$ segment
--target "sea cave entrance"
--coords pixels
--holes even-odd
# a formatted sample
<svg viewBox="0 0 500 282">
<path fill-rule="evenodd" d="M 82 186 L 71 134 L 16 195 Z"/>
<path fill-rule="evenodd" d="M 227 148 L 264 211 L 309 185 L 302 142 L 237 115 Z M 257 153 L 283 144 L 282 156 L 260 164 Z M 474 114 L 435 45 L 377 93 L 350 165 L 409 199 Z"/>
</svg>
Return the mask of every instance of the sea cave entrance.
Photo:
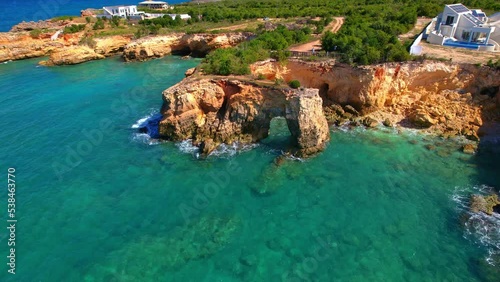
<svg viewBox="0 0 500 282">
<path fill-rule="evenodd" d="M 278 150 L 282 150 L 284 151 L 293 146 L 296 142 L 291 133 L 288 127 L 287 121 L 285 117 L 273 117 L 270 122 L 269 132 L 268 136 L 260 141 L 263 144 L 273 149 Z"/>
</svg>

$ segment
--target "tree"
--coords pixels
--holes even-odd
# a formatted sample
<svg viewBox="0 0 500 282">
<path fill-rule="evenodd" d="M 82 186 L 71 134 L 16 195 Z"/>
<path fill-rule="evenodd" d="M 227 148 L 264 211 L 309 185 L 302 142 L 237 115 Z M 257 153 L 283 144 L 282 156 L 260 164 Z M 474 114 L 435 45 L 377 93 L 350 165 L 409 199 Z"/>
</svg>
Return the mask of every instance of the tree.
<svg viewBox="0 0 500 282">
<path fill-rule="evenodd" d="M 102 18 L 98 18 L 96 22 L 93 27 L 94 30 L 103 29 L 104 29 L 105 25 L 104 26 L 104 22 Z"/>
<path fill-rule="evenodd" d="M 289 82 L 289 86 L 294 89 L 298 89 L 301 85 L 299 81 L 297 80 L 293 80 Z"/>
<path fill-rule="evenodd" d="M 117 27 L 119 26 L 121 21 L 121 17 L 115 16 L 114 15 L 111 19 L 111 22 L 110 23 L 112 27 Z"/>
</svg>

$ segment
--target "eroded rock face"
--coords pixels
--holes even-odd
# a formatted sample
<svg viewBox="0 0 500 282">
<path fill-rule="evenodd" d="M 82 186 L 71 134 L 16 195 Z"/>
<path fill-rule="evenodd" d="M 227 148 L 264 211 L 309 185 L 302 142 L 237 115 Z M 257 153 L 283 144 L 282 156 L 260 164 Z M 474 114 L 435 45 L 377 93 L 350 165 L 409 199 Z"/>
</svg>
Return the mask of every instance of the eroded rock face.
<svg viewBox="0 0 500 282">
<path fill-rule="evenodd" d="M 293 137 L 297 140 L 296 145 L 298 148 L 298 155 L 302 155 L 304 156 L 311 155 L 324 149 L 329 139 L 329 131 L 328 124 L 323 111 L 322 104 L 322 100 L 319 96 L 317 89 L 304 89 L 300 90 L 288 90 L 286 108 L 285 106 L 287 124 Z"/>
<path fill-rule="evenodd" d="M 113 37 L 100 38 L 94 39 L 96 45 L 92 48 L 85 45 L 71 45 L 71 46 L 54 49 L 50 54 L 49 60 L 40 62 L 41 65 L 51 66 L 62 65 L 73 65 L 93 60 L 97 60 L 114 55 L 115 55 L 123 50 L 125 45 L 129 43 L 132 39 L 122 36 L 111 36 Z"/>
<path fill-rule="evenodd" d="M 113 36 L 109 37 L 103 38 L 98 38 L 94 39 L 96 43 L 94 49 L 96 53 L 106 56 L 111 56 L 123 51 L 126 45 L 130 43 L 131 42 L 131 38 L 130 37 L 120 36 Z"/>
<path fill-rule="evenodd" d="M 478 140 L 478 131 L 484 122 L 499 120 L 499 112 L 497 106 L 499 99 L 500 72 L 489 68 L 429 61 L 425 62 L 408 62 L 399 64 L 391 63 L 373 66 L 355 67 L 337 64 L 333 61 L 323 62 L 304 62 L 291 59 L 286 66 L 270 61 L 255 63 L 251 68 L 253 75 L 261 75 L 271 80 L 279 78 L 286 81 L 297 80 L 305 87 L 317 88 L 324 102 L 324 106 L 339 105 L 347 112 L 347 108 L 351 106 L 362 116 L 369 116 L 381 122 L 387 119 L 393 124 L 423 128 L 431 132 L 441 134 L 445 137 L 458 135 L 462 135 L 472 140 Z"/>
<path fill-rule="evenodd" d="M 59 49 L 51 54 L 49 60 L 45 62 L 41 62 L 42 65 L 52 66 L 55 65 L 72 65 L 81 63 L 93 60 L 102 59 L 106 56 L 96 53 L 95 50 L 90 48 L 86 46 L 73 46 Z"/>
<path fill-rule="evenodd" d="M 185 54 L 191 54 L 197 56 L 202 56 L 215 49 L 231 47 L 250 38 L 254 34 L 248 33 L 239 33 L 213 34 L 191 34 L 177 33 L 163 36 L 147 37 L 139 39 L 131 43 L 126 46 L 123 54 L 125 61 L 142 61 L 154 58 L 159 58 L 170 54 L 173 52 L 177 52 Z"/>
<path fill-rule="evenodd" d="M 56 32 L 40 34 L 40 39 L 35 39 L 30 36 L 28 32 L 20 32 L 18 33 L 0 33 L 0 62 L 12 60 L 19 60 L 38 57 L 45 56 L 50 52 L 77 43 L 80 39 L 71 37 L 65 38 L 67 39 L 62 38 L 56 41 L 51 41 L 50 36 Z"/>
<path fill-rule="evenodd" d="M 230 144 L 236 141 L 243 143 L 249 143 L 256 142 L 268 136 L 272 117 L 285 117 L 291 134 L 296 140 L 296 148 L 293 152 L 300 156 L 307 156 L 322 150 L 329 139 L 328 125 L 322 109 L 322 101 L 316 89 L 295 90 L 260 87 L 252 84 L 239 81 L 220 79 L 214 80 L 189 77 L 178 84 L 164 91 L 163 96 L 164 103 L 162 109 L 163 118 L 159 126 L 160 137 L 172 140 L 178 140 L 193 139 L 194 143 L 200 145 L 203 154 L 209 154 L 218 144 L 225 143 Z"/>
<path fill-rule="evenodd" d="M 492 215 L 494 211 L 494 207 L 500 204 L 500 202 L 497 195 L 496 194 L 492 194 L 487 196 L 485 196 L 474 194 L 475 195 L 471 195 L 470 202 L 470 208 L 471 212 L 477 213 L 479 212 L 483 212 L 489 215 Z"/>
</svg>

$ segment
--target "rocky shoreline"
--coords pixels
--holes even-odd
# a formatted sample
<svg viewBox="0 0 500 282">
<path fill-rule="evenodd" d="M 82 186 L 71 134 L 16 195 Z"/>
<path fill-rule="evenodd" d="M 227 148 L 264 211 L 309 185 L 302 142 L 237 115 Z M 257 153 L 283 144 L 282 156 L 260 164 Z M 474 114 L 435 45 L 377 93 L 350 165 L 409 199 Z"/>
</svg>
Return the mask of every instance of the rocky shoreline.
<svg viewBox="0 0 500 282">
<path fill-rule="evenodd" d="M 202 153 L 208 154 L 219 144 L 235 141 L 251 143 L 266 137 L 271 114 L 261 115 L 261 111 L 270 111 L 270 104 L 287 109 L 277 97 L 291 88 L 274 85 L 273 81 L 284 81 L 299 80 L 304 87 L 301 91 L 314 92 L 321 98 L 322 110 L 305 107 L 303 112 L 325 117 L 329 124 L 349 124 L 356 126 L 376 127 L 380 125 L 391 127 L 415 128 L 422 132 L 447 138 L 462 136 L 470 140 L 462 149 L 465 153 L 472 154 L 477 150 L 477 142 L 482 134 L 482 125 L 500 121 L 498 106 L 500 102 L 500 72 L 489 68 L 430 61 L 355 67 L 337 64 L 333 61 L 323 62 L 306 62 L 299 60 L 291 60 L 285 65 L 269 60 L 251 65 L 252 77 L 209 78 L 199 71 L 191 70 L 187 72 L 188 78 L 163 92 L 164 103 L 162 109 L 163 119 L 160 123 L 161 137 L 169 140 L 193 139 L 196 145 L 200 145 Z M 300 156 L 307 156 L 319 151 L 325 146 L 318 146 L 311 154 L 298 150 Z M 320 139 L 316 132 L 310 132 L 308 140 Z M 224 106 L 223 118 L 217 115 Z M 283 115 L 275 109 L 273 115 L 278 116 Z M 264 132 L 254 131 L 254 127 L 260 128 Z M 261 81 L 254 77 L 266 77 Z M 290 128 L 293 137 L 295 129 Z"/>
<path fill-rule="evenodd" d="M 239 32 L 215 34 L 207 33 L 195 34 L 177 33 L 166 35 L 150 36 L 134 40 L 131 36 L 111 36 L 99 38 L 95 38 L 84 32 L 79 32 L 71 34 L 62 34 L 53 39 L 58 30 L 52 30 L 34 34 L 29 32 L 41 23 L 26 23 L 17 27 L 10 32 L 0 33 L 0 63 L 10 61 L 49 56 L 48 60 L 40 62 L 41 65 L 52 66 L 77 64 L 93 60 L 97 60 L 116 55 L 121 55 L 125 61 L 144 61 L 149 59 L 158 58 L 174 53 L 195 56 L 203 56 L 214 49 L 232 47 L 252 37 L 253 33 Z M 65 25 L 57 24 L 58 29 L 62 29 Z M 49 26 L 54 28 L 53 24 Z"/>
<path fill-rule="evenodd" d="M 271 60 L 256 63 L 251 66 L 251 75 L 247 77 L 221 77 L 213 79 L 203 75 L 201 71 L 191 70 L 190 77 L 164 92 L 163 120 L 159 127 L 163 139 L 191 138 L 207 154 L 219 144 L 235 141 L 255 142 L 267 136 L 268 123 L 273 116 L 287 116 L 293 107 L 292 97 L 315 96 L 320 103 L 321 112 L 316 110 L 317 104 L 302 111 L 325 120 L 330 124 L 349 123 L 353 126 L 375 127 L 379 125 L 413 128 L 446 138 L 461 136 L 476 142 L 480 139 L 483 125 L 499 121 L 500 87 L 500 72 L 491 68 L 431 61 L 394 63 L 358 67 L 340 64 L 334 61 L 312 62 L 290 59 L 285 65 Z M 51 37 L 55 31 L 43 33 L 34 36 L 27 31 L 38 26 L 56 25 L 60 28 L 69 22 L 20 23 L 12 32 L 0 33 L 0 62 L 46 56 L 50 58 L 39 63 L 48 66 L 77 64 L 120 54 L 125 61 L 143 61 L 171 54 L 202 56 L 215 49 L 231 47 L 251 38 L 253 33 L 237 32 L 218 34 L 195 34 L 177 33 L 134 39 L 130 36 L 112 36 L 88 40 L 88 34 L 84 32 L 62 35 L 55 39 Z M 302 155 L 309 155 L 321 150 L 328 138 L 310 133 L 308 138 L 320 143 L 313 145 L 302 145 L 297 138 L 298 149 L 295 153 Z M 296 91 L 273 82 L 287 82 L 297 79 L 304 88 Z M 469 144 L 462 149 L 467 153 L 474 153 L 477 147 Z M 303 109 L 302 98 L 297 98 L 299 108 Z M 251 127 L 259 127 L 262 132 L 252 131 Z M 294 135 L 293 125 L 289 128 Z M 186 127 L 185 122 L 192 125 Z"/>
</svg>

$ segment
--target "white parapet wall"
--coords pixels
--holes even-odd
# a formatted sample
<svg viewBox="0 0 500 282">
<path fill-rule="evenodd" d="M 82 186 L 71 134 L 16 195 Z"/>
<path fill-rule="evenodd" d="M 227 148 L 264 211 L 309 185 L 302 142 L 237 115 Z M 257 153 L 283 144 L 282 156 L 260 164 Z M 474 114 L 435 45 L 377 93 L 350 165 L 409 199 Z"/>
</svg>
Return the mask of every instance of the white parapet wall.
<svg viewBox="0 0 500 282">
<path fill-rule="evenodd" d="M 445 40 L 447 38 L 443 36 L 438 34 L 434 31 L 435 32 L 431 32 L 428 37 L 427 40 L 429 43 L 439 45 L 443 45 L 443 44 Z"/>
</svg>

